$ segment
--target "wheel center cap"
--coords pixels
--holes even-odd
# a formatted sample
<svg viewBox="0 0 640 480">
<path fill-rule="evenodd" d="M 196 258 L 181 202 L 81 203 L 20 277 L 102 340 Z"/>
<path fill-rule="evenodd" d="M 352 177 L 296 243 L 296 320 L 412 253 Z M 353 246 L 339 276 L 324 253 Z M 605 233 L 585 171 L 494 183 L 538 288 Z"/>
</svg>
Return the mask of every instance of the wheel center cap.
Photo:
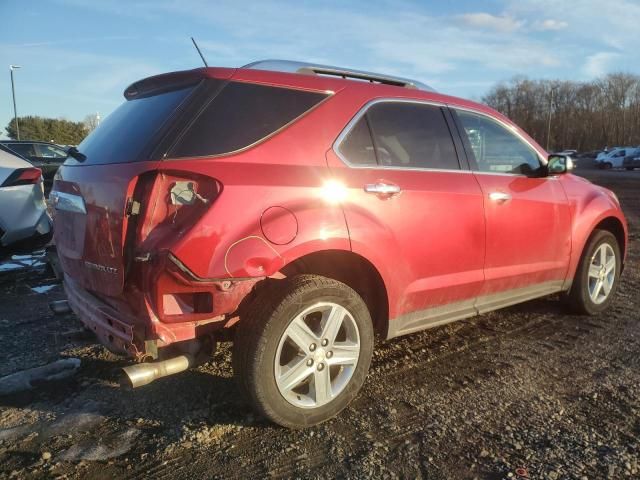
<svg viewBox="0 0 640 480">
<path fill-rule="evenodd" d="M 318 348 L 314 353 L 314 361 L 317 363 L 322 361 L 325 359 L 326 353 L 324 348 Z"/>
</svg>

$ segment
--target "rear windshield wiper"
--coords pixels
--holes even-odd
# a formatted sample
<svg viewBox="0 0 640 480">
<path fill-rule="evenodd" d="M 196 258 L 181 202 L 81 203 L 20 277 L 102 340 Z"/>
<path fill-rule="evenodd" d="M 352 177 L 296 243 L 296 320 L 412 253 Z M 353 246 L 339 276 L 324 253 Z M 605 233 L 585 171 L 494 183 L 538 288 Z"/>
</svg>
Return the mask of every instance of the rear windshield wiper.
<svg viewBox="0 0 640 480">
<path fill-rule="evenodd" d="M 82 162 L 86 160 L 86 155 L 82 154 L 75 146 L 72 146 L 67 149 L 66 153 L 71 156 L 75 159 L 80 162 Z"/>
</svg>

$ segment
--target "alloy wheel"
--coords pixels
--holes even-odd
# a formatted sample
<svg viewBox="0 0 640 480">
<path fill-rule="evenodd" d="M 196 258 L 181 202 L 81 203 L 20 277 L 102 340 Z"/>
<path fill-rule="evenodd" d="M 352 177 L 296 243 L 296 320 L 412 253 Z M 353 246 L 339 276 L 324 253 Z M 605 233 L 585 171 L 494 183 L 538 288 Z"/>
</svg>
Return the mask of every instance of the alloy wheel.
<svg viewBox="0 0 640 480">
<path fill-rule="evenodd" d="M 616 262 L 615 253 L 612 247 L 607 243 L 602 243 L 595 251 L 590 261 L 588 273 L 588 285 L 589 295 L 592 301 L 596 304 L 601 304 L 607 299 L 613 287 L 615 281 L 616 267 Z"/>
<path fill-rule="evenodd" d="M 328 403 L 341 393 L 348 384 L 355 371 L 360 353 L 360 337 L 357 325 L 351 313 L 341 305 L 329 302 L 321 302 L 307 308 L 291 320 L 280 340 L 275 357 L 275 378 L 279 392 L 289 403 L 302 408 L 316 408 Z"/>
</svg>

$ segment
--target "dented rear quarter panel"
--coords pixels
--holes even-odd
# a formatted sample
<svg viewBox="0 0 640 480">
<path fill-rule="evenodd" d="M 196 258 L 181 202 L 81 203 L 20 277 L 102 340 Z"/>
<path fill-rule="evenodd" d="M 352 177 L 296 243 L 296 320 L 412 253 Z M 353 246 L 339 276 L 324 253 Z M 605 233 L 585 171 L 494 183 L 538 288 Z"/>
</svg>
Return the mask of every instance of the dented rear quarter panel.
<svg viewBox="0 0 640 480">
<path fill-rule="evenodd" d="M 280 133 L 260 143 L 260 148 L 249 148 L 234 155 L 161 161 L 160 170 L 191 171 L 213 178 L 221 184 L 221 191 L 208 209 L 183 238 L 178 239 L 169 249 L 196 276 L 202 278 L 238 278 L 274 275 L 285 265 L 306 254 L 323 250 L 350 250 L 349 234 L 340 204 L 330 202 L 323 187 L 332 177 L 326 163 L 325 152 L 347 121 L 337 98 L 330 98 L 286 128 L 286 135 Z"/>
</svg>

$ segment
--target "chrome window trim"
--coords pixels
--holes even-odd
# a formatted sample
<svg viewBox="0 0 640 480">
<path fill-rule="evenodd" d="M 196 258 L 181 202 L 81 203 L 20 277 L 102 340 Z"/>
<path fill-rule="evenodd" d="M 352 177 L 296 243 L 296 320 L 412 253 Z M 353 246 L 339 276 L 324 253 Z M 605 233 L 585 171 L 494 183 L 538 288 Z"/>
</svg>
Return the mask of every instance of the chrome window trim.
<svg viewBox="0 0 640 480">
<path fill-rule="evenodd" d="M 485 172 L 477 170 L 465 169 L 461 164 L 460 169 L 437 169 L 413 167 L 404 167 L 373 165 L 360 165 L 351 163 L 340 151 L 340 145 L 356 124 L 373 105 L 380 103 L 408 103 L 428 105 L 465 111 L 485 117 L 499 124 L 514 134 L 522 141 L 534 151 L 542 165 L 547 165 L 547 159 L 543 158 L 535 147 L 525 138 L 521 134 L 514 126 L 477 109 L 431 100 L 385 97 L 371 100 L 361 107 L 346 125 L 340 133 L 332 145 L 332 149 L 338 158 L 349 168 L 362 169 L 390 170 L 395 171 L 417 171 L 436 172 L 459 173 L 471 173 L 483 175 L 491 175 L 532 178 L 523 174 L 500 172 Z M 537 178 L 547 178 L 556 180 L 557 176 L 538 177 Z"/>
<path fill-rule="evenodd" d="M 385 166 L 381 165 L 360 165 L 351 163 L 340 151 L 340 146 L 346 137 L 351 131 L 355 125 L 366 113 L 371 106 L 381 103 L 405 103 L 435 106 L 441 108 L 448 108 L 446 103 L 429 100 L 413 99 L 387 97 L 385 98 L 377 98 L 369 101 L 363 106 L 358 111 L 345 126 L 332 145 L 332 149 L 338 158 L 349 168 L 362 169 L 369 169 L 399 171 L 443 172 L 450 173 L 474 173 L 470 170 L 465 170 L 461 164 L 459 169 L 444 169 L 413 167 Z M 450 132 L 455 149 L 454 134 Z M 459 157 L 457 157 L 458 162 L 460 163 Z"/>
</svg>

